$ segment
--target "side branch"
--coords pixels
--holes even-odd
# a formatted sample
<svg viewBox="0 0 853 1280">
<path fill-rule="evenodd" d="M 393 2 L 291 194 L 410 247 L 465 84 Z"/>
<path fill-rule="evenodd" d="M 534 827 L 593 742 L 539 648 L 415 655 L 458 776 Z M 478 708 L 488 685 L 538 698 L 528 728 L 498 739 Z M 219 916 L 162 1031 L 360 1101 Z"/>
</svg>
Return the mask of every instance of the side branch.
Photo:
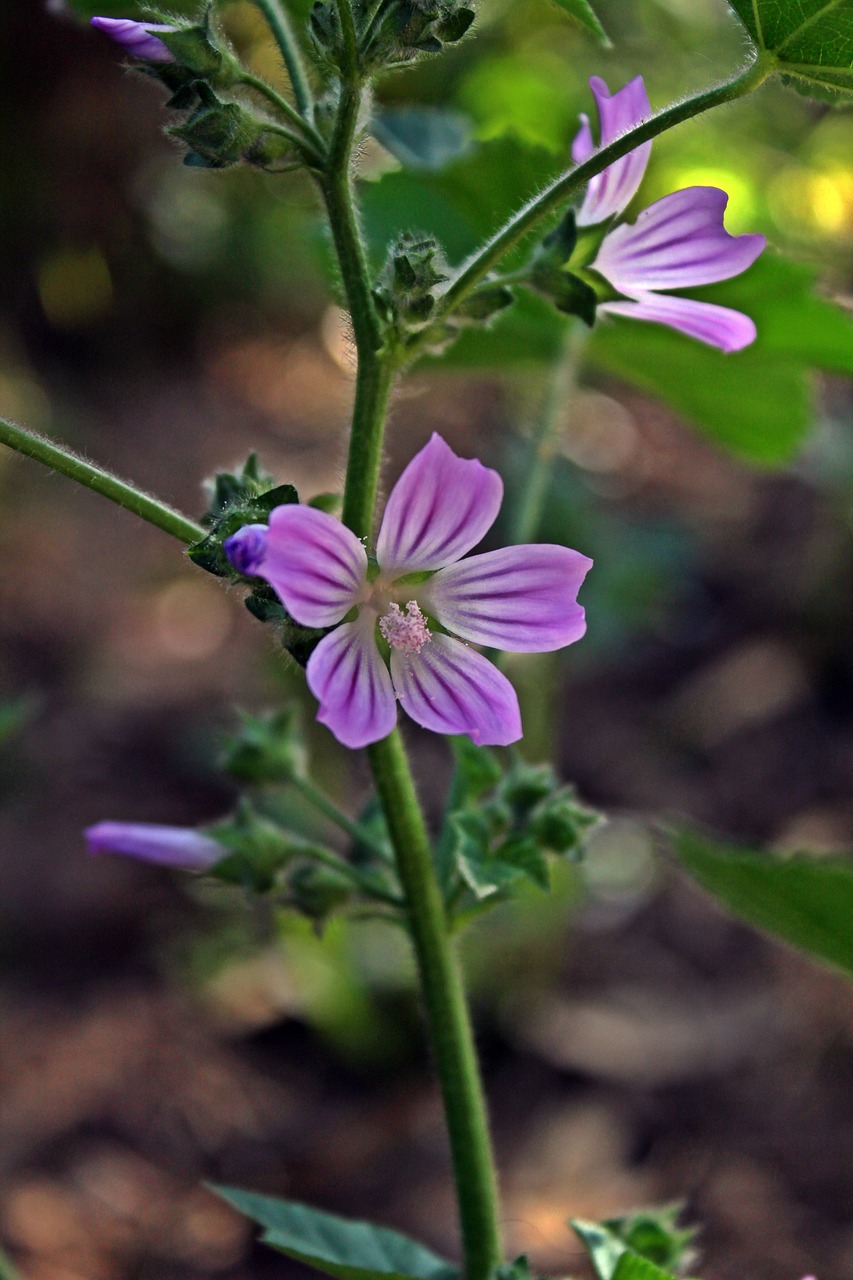
<svg viewBox="0 0 853 1280">
<path fill-rule="evenodd" d="M 312 96 L 299 48 L 288 14 L 279 0 L 255 0 L 256 5 L 264 15 L 281 53 L 289 76 L 300 115 L 310 121 L 313 103 Z"/>
<path fill-rule="evenodd" d="M 28 457 L 35 459 L 51 469 L 98 493 L 187 544 L 198 541 L 205 536 L 205 530 L 175 509 L 128 484 L 109 472 L 88 462 L 77 454 L 15 424 L 0 419 L 0 442 Z"/>
<path fill-rule="evenodd" d="M 559 177 L 511 218 L 460 270 L 446 291 L 434 317 L 436 322 L 451 314 L 497 263 L 544 220 L 574 196 L 588 181 L 624 155 L 669 129 L 714 107 L 734 100 L 756 89 L 773 73 L 773 65 L 759 57 L 736 78 L 667 108 L 599 150 L 586 160 Z M 407 355 L 417 354 L 419 343 L 415 342 L 408 349 Z"/>
</svg>

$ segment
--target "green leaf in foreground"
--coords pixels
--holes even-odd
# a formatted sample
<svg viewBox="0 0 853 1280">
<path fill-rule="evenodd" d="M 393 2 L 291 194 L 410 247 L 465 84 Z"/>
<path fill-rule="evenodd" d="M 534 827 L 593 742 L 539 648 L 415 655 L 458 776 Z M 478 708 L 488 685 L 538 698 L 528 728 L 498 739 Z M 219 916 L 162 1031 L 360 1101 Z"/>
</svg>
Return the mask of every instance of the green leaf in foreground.
<svg viewBox="0 0 853 1280">
<path fill-rule="evenodd" d="M 683 866 L 703 886 L 735 914 L 829 964 L 853 974 L 853 857 L 798 855 L 784 858 L 718 843 L 693 831 L 680 831 L 676 836 L 673 849 Z"/>
<path fill-rule="evenodd" d="M 610 47 L 611 43 L 601 23 L 588 0 L 555 0 L 560 8 L 572 19 L 600 42 L 604 47 Z"/>
<path fill-rule="evenodd" d="M 630 1251 L 626 1251 L 620 1258 L 613 1275 L 613 1280 L 673 1280 L 670 1274 L 646 1259 Z"/>
<path fill-rule="evenodd" d="M 263 1228 L 262 1241 L 299 1262 L 342 1280 L 458 1280 L 460 1271 L 419 1243 L 399 1233 L 364 1222 L 345 1219 L 300 1204 L 231 1187 L 213 1186 L 213 1190 L 241 1212 Z"/>
<path fill-rule="evenodd" d="M 853 3 L 849 0 L 728 0 L 758 49 L 773 55 L 780 72 L 796 81 L 806 93 L 814 85 L 820 90 L 828 89 L 844 96 L 853 96 Z"/>
</svg>

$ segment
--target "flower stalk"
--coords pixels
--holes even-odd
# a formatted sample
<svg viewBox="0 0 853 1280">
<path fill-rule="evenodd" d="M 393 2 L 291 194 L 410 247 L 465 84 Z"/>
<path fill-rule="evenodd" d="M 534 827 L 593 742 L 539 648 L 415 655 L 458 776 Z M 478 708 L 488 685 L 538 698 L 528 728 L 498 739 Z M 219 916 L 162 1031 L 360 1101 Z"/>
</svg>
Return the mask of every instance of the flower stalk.
<svg viewBox="0 0 853 1280">
<path fill-rule="evenodd" d="M 96 492 L 188 545 L 204 538 L 206 530 L 168 505 L 120 479 L 103 468 L 93 465 L 72 451 L 59 445 L 36 433 L 4 420 L 0 420 L 0 442 L 22 454 L 39 462 Z"/>
</svg>

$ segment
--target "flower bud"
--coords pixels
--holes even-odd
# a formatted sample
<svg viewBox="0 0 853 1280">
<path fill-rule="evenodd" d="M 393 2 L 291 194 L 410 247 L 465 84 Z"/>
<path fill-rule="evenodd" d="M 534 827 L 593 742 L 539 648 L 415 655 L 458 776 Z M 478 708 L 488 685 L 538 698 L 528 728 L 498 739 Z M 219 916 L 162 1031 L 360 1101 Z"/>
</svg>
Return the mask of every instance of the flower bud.
<svg viewBox="0 0 853 1280">
<path fill-rule="evenodd" d="M 157 33 L 175 32 L 176 28 L 170 24 L 146 23 L 131 20 L 96 16 L 91 18 L 91 25 L 108 35 L 134 57 L 147 62 L 175 62 L 175 57 L 163 41 L 157 37 Z"/>
<path fill-rule="evenodd" d="M 185 870 L 201 872 L 207 871 L 224 857 L 227 851 L 215 840 L 192 828 L 152 824 L 103 821 L 86 829 L 85 834 L 90 854 L 107 853 L 130 857 L 154 864 Z"/>
</svg>

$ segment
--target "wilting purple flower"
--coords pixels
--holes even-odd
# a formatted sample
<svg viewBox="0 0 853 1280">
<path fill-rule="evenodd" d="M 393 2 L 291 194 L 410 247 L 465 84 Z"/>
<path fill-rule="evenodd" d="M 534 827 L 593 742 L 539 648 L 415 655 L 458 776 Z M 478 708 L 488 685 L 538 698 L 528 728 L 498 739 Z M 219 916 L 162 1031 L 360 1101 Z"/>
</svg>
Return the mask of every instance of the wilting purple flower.
<svg viewBox="0 0 853 1280">
<path fill-rule="evenodd" d="M 315 649 L 306 668 L 309 687 L 321 705 L 317 717 L 347 747 L 359 748 L 388 736 L 396 722 L 395 695 L 408 715 L 424 727 L 440 733 L 467 734 L 479 744 L 506 745 L 522 737 L 517 695 L 505 675 L 466 642 L 519 652 L 554 651 L 579 639 L 585 631 L 584 611 L 575 598 L 592 561 L 565 547 L 544 544 L 513 547 L 461 559 L 482 539 L 497 517 L 504 490 L 499 475 L 476 460 L 459 458 L 439 435 L 435 435 L 407 466 L 388 499 L 377 542 L 378 575 L 369 574 L 367 551 L 355 535 L 331 515 L 304 505 L 279 506 L 271 513 L 269 526 L 245 526 L 224 543 L 233 564 L 268 581 L 295 620 L 306 627 L 336 627 Z M 379 648 L 382 636 L 390 648 L 390 671 Z M 425 574 L 424 581 L 405 581 L 409 576 Z"/>
<path fill-rule="evenodd" d="M 213 839 L 191 828 L 152 824 L 103 821 L 86 829 L 85 834 L 90 854 L 106 853 L 117 854 L 164 866 L 193 871 L 206 871 L 225 856 L 227 851 Z"/>
<path fill-rule="evenodd" d="M 151 62 L 171 62 L 176 60 L 163 41 L 157 38 L 155 32 L 173 32 L 176 28 L 169 24 L 144 23 L 128 19 L 117 19 L 97 16 L 91 18 L 91 25 L 104 32 L 125 48 L 128 53 L 137 58 Z"/>
<path fill-rule="evenodd" d="M 633 225 L 622 224 L 607 232 L 591 265 L 625 300 L 602 301 L 599 311 L 661 323 L 729 353 L 744 348 L 756 338 L 756 328 L 751 318 L 735 310 L 658 291 L 699 286 L 727 279 L 746 270 L 766 247 L 763 234 L 729 235 L 722 222 L 729 195 L 717 188 L 696 185 L 664 197 L 642 211 Z M 590 180 L 577 220 L 580 226 L 593 226 L 623 212 L 639 187 L 652 146 L 645 142 Z M 602 147 L 651 116 L 651 111 L 641 76 L 637 77 L 611 96 L 604 81 L 593 76 L 589 83 L 599 110 Z M 582 124 L 572 146 L 572 159 L 579 164 L 596 151 L 588 118 L 581 115 Z"/>
</svg>

